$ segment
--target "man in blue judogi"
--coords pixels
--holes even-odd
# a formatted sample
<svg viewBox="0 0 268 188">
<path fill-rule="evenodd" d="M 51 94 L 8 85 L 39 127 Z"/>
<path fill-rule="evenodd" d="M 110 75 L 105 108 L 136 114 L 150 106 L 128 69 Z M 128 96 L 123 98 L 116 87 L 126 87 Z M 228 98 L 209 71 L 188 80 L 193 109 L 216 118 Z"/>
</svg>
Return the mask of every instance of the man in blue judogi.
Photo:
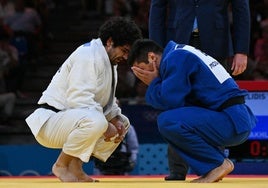
<svg viewBox="0 0 268 188">
<path fill-rule="evenodd" d="M 210 56 L 191 46 L 179 44 L 172 41 L 163 49 L 151 40 L 147 39 L 137 40 L 133 46 L 128 59 L 128 62 L 136 76 L 148 86 L 145 98 L 147 103 L 155 108 L 163 111 L 158 117 L 157 121 L 159 130 L 163 137 L 200 177 L 191 182 L 204 183 L 216 182 L 220 180 L 234 169 L 233 163 L 223 154 L 222 147 L 238 145 L 246 141 L 252 129 L 256 123 L 256 119 L 252 112 L 245 103 L 244 97 L 248 91 L 240 89 L 234 80 L 227 72 L 220 63 Z"/>
</svg>

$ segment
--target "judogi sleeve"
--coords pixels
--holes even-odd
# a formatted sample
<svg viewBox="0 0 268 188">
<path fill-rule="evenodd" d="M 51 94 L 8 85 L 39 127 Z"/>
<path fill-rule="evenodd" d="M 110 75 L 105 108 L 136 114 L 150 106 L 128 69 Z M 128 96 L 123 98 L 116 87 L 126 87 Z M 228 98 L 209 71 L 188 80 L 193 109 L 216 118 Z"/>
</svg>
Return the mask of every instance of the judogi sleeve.
<svg viewBox="0 0 268 188">
<path fill-rule="evenodd" d="M 145 96 L 146 102 L 155 108 L 162 110 L 166 110 L 181 107 L 185 105 L 185 97 L 190 93 L 191 89 L 191 75 L 195 70 L 197 68 L 197 64 L 191 62 L 197 61 L 196 57 L 183 50 L 176 50 L 168 55 L 168 57 L 163 57 L 164 60 L 160 63 L 160 68 L 159 72 L 160 76 L 152 81 L 148 88 Z"/>
</svg>

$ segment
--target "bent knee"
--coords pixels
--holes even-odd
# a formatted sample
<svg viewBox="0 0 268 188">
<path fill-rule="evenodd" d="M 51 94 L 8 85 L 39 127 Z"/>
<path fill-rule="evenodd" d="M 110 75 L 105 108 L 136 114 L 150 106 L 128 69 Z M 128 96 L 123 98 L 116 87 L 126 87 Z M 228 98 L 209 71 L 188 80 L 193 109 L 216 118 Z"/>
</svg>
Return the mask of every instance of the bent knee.
<svg viewBox="0 0 268 188">
<path fill-rule="evenodd" d="M 91 116 L 85 116 L 78 122 L 79 126 L 80 127 L 85 129 L 85 132 L 87 129 L 90 133 L 95 132 L 105 132 L 108 126 L 108 123 L 104 115 L 97 116 L 99 115 L 93 117 Z"/>
<path fill-rule="evenodd" d="M 183 132 L 185 131 L 183 127 L 184 127 L 182 121 L 177 119 L 172 119 L 165 115 L 166 114 L 161 114 L 160 116 L 159 114 L 158 121 L 158 128 L 160 133 L 165 135 L 166 134 L 173 133 L 171 132 L 176 132 L 177 134 L 181 132 Z"/>
</svg>

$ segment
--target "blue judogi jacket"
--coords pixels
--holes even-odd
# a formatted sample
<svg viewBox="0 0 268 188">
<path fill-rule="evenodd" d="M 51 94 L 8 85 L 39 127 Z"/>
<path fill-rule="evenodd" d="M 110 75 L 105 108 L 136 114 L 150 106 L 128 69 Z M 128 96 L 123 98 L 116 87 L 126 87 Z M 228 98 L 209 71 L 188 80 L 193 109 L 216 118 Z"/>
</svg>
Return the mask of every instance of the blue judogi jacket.
<svg viewBox="0 0 268 188">
<path fill-rule="evenodd" d="M 239 88 L 235 81 L 223 67 L 220 63 L 210 56 L 191 46 L 178 44 L 172 41 L 170 41 L 165 48 L 161 59 L 159 70 L 159 77 L 153 80 L 148 87 L 145 98 L 147 103 L 157 109 L 164 110 L 169 110 L 182 107 L 191 106 L 198 106 L 217 111 L 222 104 L 229 99 L 238 96 L 243 96 L 247 95 L 247 91 Z M 223 110 L 232 117 L 231 118 L 237 126 L 237 132 L 241 133 L 241 132 L 250 130 L 255 123 L 255 118 L 249 108 L 245 105 L 235 105 Z M 243 124 L 251 124 L 245 127 Z M 237 111 L 242 114 L 238 115 L 237 116 Z"/>
</svg>

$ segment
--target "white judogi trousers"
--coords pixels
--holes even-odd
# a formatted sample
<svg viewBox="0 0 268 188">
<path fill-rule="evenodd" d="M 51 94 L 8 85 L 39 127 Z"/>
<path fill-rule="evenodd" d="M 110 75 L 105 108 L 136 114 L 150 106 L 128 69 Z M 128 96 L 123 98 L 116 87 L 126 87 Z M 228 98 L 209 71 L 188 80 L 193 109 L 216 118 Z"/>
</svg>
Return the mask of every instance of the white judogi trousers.
<svg viewBox="0 0 268 188">
<path fill-rule="evenodd" d="M 70 109 L 58 112 L 57 113 L 47 109 L 42 108 L 38 108 L 34 113 L 29 116 L 26 120 L 28 124 L 35 136 L 37 141 L 42 145 L 49 148 L 62 148 L 63 152 L 69 155 L 79 158 L 84 162 L 88 162 L 92 154 L 93 155 L 101 160 L 106 161 L 107 159 L 120 143 L 109 142 L 105 142 L 103 134 L 106 130 L 108 126 L 108 123 L 104 115 L 100 112 L 94 109 L 83 108 L 77 109 Z M 34 131 L 35 127 L 34 124 L 40 121 L 40 117 L 41 113 L 43 116 L 47 113 L 48 118 L 43 124 L 38 131 Z M 127 130 L 129 127 L 129 122 L 128 118 L 121 114 L 124 124 Z"/>
</svg>

